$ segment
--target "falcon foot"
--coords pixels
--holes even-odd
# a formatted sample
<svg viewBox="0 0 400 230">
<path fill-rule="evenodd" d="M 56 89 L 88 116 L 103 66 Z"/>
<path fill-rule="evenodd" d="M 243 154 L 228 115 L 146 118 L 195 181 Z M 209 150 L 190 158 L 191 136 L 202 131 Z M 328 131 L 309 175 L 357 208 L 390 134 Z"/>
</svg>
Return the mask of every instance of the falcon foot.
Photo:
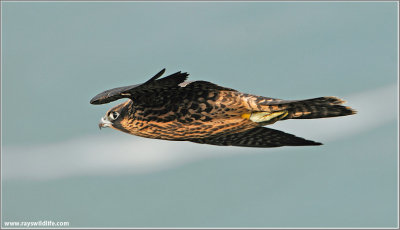
<svg viewBox="0 0 400 230">
<path fill-rule="evenodd" d="M 275 123 L 277 121 L 282 119 L 288 115 L 288 111 L 284 110 L 285 111 L 271 112 L 273 113 L 265 112 L 257 112 L 242 114 L 242 118 L 244 118 L 252 121 L 257 123 L 261 123 L 262 125 L 266 125 Z"/>
</svg>

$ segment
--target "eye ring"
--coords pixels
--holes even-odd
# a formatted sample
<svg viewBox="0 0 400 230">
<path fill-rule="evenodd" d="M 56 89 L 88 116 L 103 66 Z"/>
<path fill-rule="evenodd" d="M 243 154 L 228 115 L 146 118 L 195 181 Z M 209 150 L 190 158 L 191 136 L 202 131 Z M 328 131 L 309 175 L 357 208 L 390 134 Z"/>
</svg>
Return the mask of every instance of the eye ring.
<svg viewBox="0 0 400 230">
<path fill-rule="evenodd" d="M 114 111 L 110 113 L 109 116 L 112 120 L 116 120 L 119 116 L 120 114 L 117 112 Z"/>
</svg>

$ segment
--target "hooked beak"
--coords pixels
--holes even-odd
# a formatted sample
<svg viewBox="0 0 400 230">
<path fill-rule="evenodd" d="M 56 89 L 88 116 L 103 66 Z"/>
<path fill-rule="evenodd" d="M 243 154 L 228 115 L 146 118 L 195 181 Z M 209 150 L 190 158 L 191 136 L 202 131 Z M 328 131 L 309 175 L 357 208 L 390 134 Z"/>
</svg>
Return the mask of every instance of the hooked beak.
<svg viewBox="0 0 400 230">
<path fill-rule="evenodd" d="M 107 119 L 109 118 L 105 116 L 103 117 L 102 117 L 98 125 L 100 130 L 101 130 L 101 128 L 105 127 L 109 127 L 113 124 Z"/>
</svg>

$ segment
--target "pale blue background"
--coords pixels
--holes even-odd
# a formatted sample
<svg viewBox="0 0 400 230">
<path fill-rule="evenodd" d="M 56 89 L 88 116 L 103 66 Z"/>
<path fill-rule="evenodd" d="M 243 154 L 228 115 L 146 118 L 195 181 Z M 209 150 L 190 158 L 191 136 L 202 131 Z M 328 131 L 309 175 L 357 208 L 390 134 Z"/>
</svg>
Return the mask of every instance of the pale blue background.
<svg viewBox="0 0 400 230">
<path fill-rule="evenodd" d="M 125 138 L 125 135 L 112 130 L 98 131 L 97 121 L 111 105 L 93 106 L 88 103 L 92 96 L 108 88 L 143 82 L 164 67 L 171 73 L 181 70 L 189 72 L 191 80 L 207 80 L 245 92 L 272 97 L 294 99 L 333 95 L 340 96 L 366 92 L 397 83 L 397 4 L 393 2 L 277 2 L 172 3 L 100 2 L 94 3 L 2 2 L 2 67 L 2 133 L 3 155 L 12 154 L 7 148 L 51 145 L 89 136 L 100 137 L 106 135 Z M 72 227 L 395 227 L 397 223 L 397 120 L 391 119 L 373 128 L 319 147 L 303 147 L 272 149 L 250 149 L 230 148 L 232 156 L 204 159 L 149 173 L 89 174 L 81 173 L 53 179 L 32 179 L 21 177 L 3 180 L 2 213 L 3 221 L 35 221 L 39 220 L 70 221 Z M 73 143 L 68 150 L 60 149 L 60 153 L 67 158 L 74 150 Z M 184 144 L 201 152 L 204 145 Z M 218 153 L 222 147 L 209 147 L 205 151 Z M 398 106 L 384 100 L 378 103 L 393 108 Z M 179 143 L 166 143 L 179 151 Z M 253 154 L 233 154 L 240 149 Z M 4 157 L 2 165 L 6 170 L 8 157 Z M 148 148 L 154 148 L 160 141 L 155 140 Z M 71 166 L 80 159 L 71 158 Z M 21 167 L 20 174 L 30 174 Z M 175 150 L 171 149 L 161 153 L 166 155 Z M 96 164 L 95 158 L 87 165 Z M 141 138 L 129 137 L 135 142 Z M 24 161 L 23 151 L 19 160 Z"/>
</svg>

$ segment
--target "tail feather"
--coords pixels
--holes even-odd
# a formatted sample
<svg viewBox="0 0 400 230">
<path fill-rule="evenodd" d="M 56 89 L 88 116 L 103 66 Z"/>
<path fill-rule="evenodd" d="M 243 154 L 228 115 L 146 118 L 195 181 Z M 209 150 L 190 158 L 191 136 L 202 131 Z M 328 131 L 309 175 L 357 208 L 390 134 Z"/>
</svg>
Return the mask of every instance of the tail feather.
<svg viewBox="0 0 400 230">
<path fill-rule="evenodd" d="M 351 115 L 357 112 L 351 108 L 346 106 L 340 105 L 346 102 L 336 97 L 320 97 L 318 98 L 309 99 L 305 100 L 289 101 L 282 100 L 284 101 L 279 101 L 279 107 L 282 107 L 290 113 L 283 119 L 307 119 L 322 118 L 342 116 Z"/>
</svg>

